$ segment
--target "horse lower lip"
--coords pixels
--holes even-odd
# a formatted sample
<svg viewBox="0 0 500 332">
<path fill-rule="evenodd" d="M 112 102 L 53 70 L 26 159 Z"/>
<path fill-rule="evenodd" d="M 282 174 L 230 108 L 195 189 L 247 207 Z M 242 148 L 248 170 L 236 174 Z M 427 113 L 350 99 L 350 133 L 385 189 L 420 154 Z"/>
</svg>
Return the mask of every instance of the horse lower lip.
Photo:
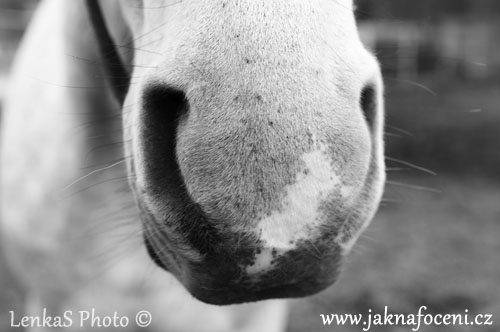
<svg viewBox="0 0 500 332">
<path fill-rule="evenodd" d="M 255 243 L 247 243 L 248 247 L 240 246 L 240 250 L 236 252 L 229 252 L 224 248 L 233 247 L 223 242 L 219 243 L 212 243 L 212 251 L 195 259 L 184 255 L 181 249 L 176 247 L 167 236 L 159 236 L 160 232 L 153 232 L 146 226 L 144 241 L 149 254 L 156 264 L 176 277 L 194 297 L 203 302 L 218 305 L 225 305 L 257 301 L 275 298 L 294 298 L 312 295 L 323 290 L 335 282 L 339 272 L 342 259 L 342 249 L 334 243 L 333 236 L 314 244 L 305 242 L 296 249 L 285 252 L 275 258 L 274 264 L 260 270 L 247 269 L 252 265 L 251 261 L 255 258 Z M 321 250 L 322 256 L 317 256 L 317 250 Z M 314 247 L 316 251 L 312 250 L 310 246 Z"/>
<path fill-rule="evenodd" d="M 284 260 L 272 269 L 255 274 L 248 274 L 237 266 L 230 264 L 224 267 L 224 261 L 217 264 L 210 262 L 201 265 L 195 264 L 190 265 L 186 271 L 185 278 L 180 280 L 193 296 L 202 301 L 210 304 L 223 305 L 257 301 L 276 298 L 297 298 L 315 294 L 327 288 L 336 281 L 340 271 L 341 257 L 336 252 L 333 256 L 329 256 L 329 260 L 321 261 L 313 261 L 305 256 L 298 260 L 294 256 Z"/>
<path fill-rule="evenodd" d="M 270 299 L 283 298 L 298 298 L 315 294 L 329 287 L 333 282 L 321 282 L 304 284 L 300 283 L 296 283 L 279 285 L 266 288 L 258 285 L 251 285 L 237 290 L 225 288 L 215 289 L 201 285 L 188 290 L 194 297 L 203 302 L 216 305 L 227 305 L 259 301 Z"/>
<path fill-rule="evenodd" d="M 239 267 L 238 262 L 227 262 L 223 259 L 214 258 L 201 264 L 188 261 L 179 262 L 176 255 L 173 251 L 166 257 L 160 257 L 149 239 L 145 238 L 145 244 L 152 259 L 157 265 L 173 274 L 186 288 L 197 299 L 208 304 L 223 305 L 235 304 L 277 298 L 297 298 L 312 295 L 325 289 L 336 281 L 339 271 L 341 257 L 337 256 L 327 261 L 307 262 L 292 264 L 290 258 L 284 266 L 279 266 L 275 269 L 255 275 L 248 275 Z"/>
</svg>

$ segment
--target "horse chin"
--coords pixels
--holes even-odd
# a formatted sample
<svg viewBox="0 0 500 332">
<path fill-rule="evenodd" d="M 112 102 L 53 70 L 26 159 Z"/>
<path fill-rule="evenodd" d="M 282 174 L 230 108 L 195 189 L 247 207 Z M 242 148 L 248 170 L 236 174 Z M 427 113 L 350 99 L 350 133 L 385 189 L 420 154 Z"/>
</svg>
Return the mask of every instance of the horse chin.
<svg viewBox="0 0 500 332">
<path fill-rule="evenodd" d="M 168 228 L 166 224 L 176 224 L 183 221 L 177 220 L 161 221 L 142 204 L 141 211 L 145 247 L 153 262 L 162 269 L 172 274 L 188 291 L 192 296 L 205 303 L 220 305 L 225 305 L 281 298 L 298 298 L 313 295 L 329 287 L 337 280 L 344 256 L 342 247 L 335 242 L 334 230 L 313 241 L 299 241 L 293 250 L 268 249 L 254 237 L 247 234 L 227 233 L 219 238 L 219 242 L 207 243 L 208 251 L 201 253 L 199 249 L 189 244 L 189 236 L 185 236 L 177 229 Z"/>
</svg>

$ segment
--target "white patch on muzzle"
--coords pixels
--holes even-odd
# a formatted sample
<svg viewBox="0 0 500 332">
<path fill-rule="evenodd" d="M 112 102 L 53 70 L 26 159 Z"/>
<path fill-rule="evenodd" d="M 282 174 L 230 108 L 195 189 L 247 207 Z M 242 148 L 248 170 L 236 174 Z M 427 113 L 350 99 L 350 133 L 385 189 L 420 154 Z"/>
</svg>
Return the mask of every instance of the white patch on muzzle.
<svg viewBox="0 0 500 332">
<path fill-rule="evenodd" d="M 273 255 L 272 250 L 268 248 L 263 248 L 260 253 L 256 254 L 254 263 L 253 264 L 246 267 L 246 272 L 249 274 L 253 274 L 265 271 L 266 270 L 272 265 L 273 261 Z"/>
<path fill-rule="evenodd" d="M 327 154 L 327 150 L 324 146 L 319 149 L 305 154 L 301 157 L 306 166 L 297 174 L 295 183 L 285 187 L 285 192 L 280 209 L 274 211 L 259 222 L 257 231 L 263 243 L 264 248 L 274 248 L 278 250 L 289 250 L 295 248 L 298 240 L 311 238 L 319 230 L 321 222 L 320 203 L 326 199 L 328 195 L 336 190 L 344 200 L 351 191 L 349 187 L 343 185 L 341 179 L 332 168 L 330 159 Z M 263 266 L 264 257 L 259 256 L 254 267 Z"/>
</svg>

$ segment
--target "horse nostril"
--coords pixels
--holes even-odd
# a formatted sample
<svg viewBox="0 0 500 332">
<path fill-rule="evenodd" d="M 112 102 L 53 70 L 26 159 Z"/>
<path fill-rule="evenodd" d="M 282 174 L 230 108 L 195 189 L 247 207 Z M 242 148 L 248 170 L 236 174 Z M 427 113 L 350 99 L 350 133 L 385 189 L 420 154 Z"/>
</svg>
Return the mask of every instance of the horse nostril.
<svg viewBox="0 0 500 332">
<path fill-rule="evenodd" d="M 365 86 L 361 92 L 360 99 L 360 106 L 371 131 L 373 128 L 376 116 L 377 108 L 377 104 L 376 87 L 371 84 Z"/>
<path fill-rule="evenodd" d="M 155 84 L 145 87 L 142 98 L 142 105 L 145 112 L 145 120 L 149 120 L 156 125 L 161 124 L 164 126 L 175 126 L 180 117 L 187 112 L 188 104 L 184 92 L 169 86 Z"/>
<path fill-rule="evenodd" d="M 189 104 L 184 93 L 179 90 L 166 85 L 154 84 L 149 84 L 144 87 L 141 97 L 141 111 L 139 128 L 139 132 L 141 145 L 138 150 L 138 156 L 143 166 L 138 172 L 139 176 L 143 176 L 145 180 L 145 190 L 152 194 L 163 196 L 168 188 L 179 191 L 184 185 L 180 173 L 178 164 L 176 158 L 176 137 L 179 123 L 189 110 Z"/>
</svg>

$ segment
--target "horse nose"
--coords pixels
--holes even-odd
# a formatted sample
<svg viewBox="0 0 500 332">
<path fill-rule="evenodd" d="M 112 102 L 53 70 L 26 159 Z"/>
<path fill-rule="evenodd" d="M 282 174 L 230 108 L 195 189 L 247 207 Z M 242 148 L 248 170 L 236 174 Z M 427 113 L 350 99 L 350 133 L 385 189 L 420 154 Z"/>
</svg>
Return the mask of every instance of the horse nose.
<svg viewBox="0 0 500 332">
<path fill-rule="evenodd" d="M 270 93 L 239 90 L 229 86 L 184 87 L 180 89 L 151 80 L 141 91 L 141 111 L 138 117 L 138 136 L 135 187 L 143 217 L 144 235 L 149 254 L 158 265 L 169 271 L 199 300 L 214 304 L 232 304 L 273 298 L 300 297 L 314 294 L 331 285 L 338 276 L 343 250 L 338 242 L 342 226 L 349 221 L 351 208 L 360 195 L 370 160 L 368 130 L 363 122 L 344 111 L 332 116 L 329 105 L 316 99 L 302 105 L 303 98 L 293 96 L 278 105 Z M 296 117 L 309 108 L 328 120 L 320 121 L 313 116 Z M 367 91 L 364 104 L 369 111 L 371 96 Z M 343 123 L 347 129 L 341 131 L 336 123 Z"/>
</svg>

